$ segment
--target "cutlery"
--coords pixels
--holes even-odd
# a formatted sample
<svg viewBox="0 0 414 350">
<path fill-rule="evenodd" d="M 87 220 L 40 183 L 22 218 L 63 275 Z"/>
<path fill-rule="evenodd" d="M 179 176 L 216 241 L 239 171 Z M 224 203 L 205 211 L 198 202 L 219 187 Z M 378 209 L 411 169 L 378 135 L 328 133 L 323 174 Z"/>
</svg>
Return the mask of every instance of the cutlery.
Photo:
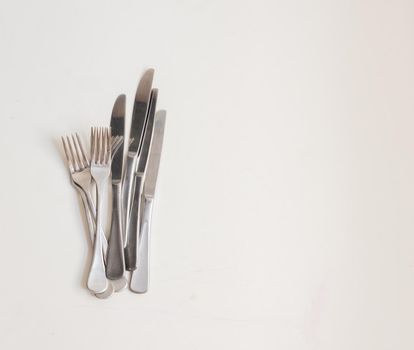
<svg viewBox="0 0 414 350">
<path fill-rule="evenodd" d="M 154 75 L 154 69 L 148 69 L 143 74 L 136 89 L 130 128 L 128 137 L 125 122 L 126 96 L 122 94 L 117 97 L 112 110 L 110 127 L 91 128 L 91 154 L 89 158 L 77 133 L 62 137 L 62 142 L 72 185 L 80 195 L 92 246 L 92 258 L 86 287 L 98 298 L 105 299 L 128 286 L 133 293 L 147 293 L 149 286 L 149 279 L 151 224 L 154 198 L 164 134 L 166 115 L 165 111 L 156 111 L 158 96 L 158 90 L 152 87 Z M 109 183 L 111 184 L 112 206 L 108 207 L 104 204 Z M 110 216 L 111 224 L 107 240 L 104 228 L 107 212 Z M 130 276 L 127 275 L 127 270 L 131 272 Z"/>
<path fill-rule="evenodd" d="M 87 157 L 78 134 L 76 134 L 66 138 L 62 137 L 63 147 L 71 177 L 71 181 L 75 188 L 81 196 L 82 202 L 86 217 L 92 245 L 94 244 L 95 226 L 95 220 L 96 218 L 95 207 L 91 198 L 91 201 L 93 211 L 89 208 L 87 197 L 85 191 L 89 192 L 89 186 L 82 187 L 77 184 L 79 177 L 86 177 L 86 169 L 90 170 L 90 163 Z M 94 293 L 99 298 L 108 298 L 114 291 L 118 291 L 124 288 L 127 283 L 122 281 L 116 285 L 110 284 L 104 293 Z M 123 136 L 112 137 L 112 155 L 118 150 L 123 140 Z M 104 238 L 102 246 L 104 257 L 106 256 L 107 244 L 106 238 L 105 240 Z M 79 159 L 83 160 L 84 169 L 80 169 L 81 167 Z M 75 168 L 80 170 L 79 171 L 75 173 Z M 84 181 L 80 181 L 81 185 Z"/>
<path fill-rule="evenodd" d="M 123 233 L 123 242 L 125 247 L 127 240 L 127 229 L 131 205 L 134 180 L 134 175 L 136 168 L 137 159 L 139 152 L 146 119 L 148 110 L 154 71 L 153 69 L 150 69 L 145 72 L 140 81 L 136 92 L 131 123 L 130 136 L 130 140 L 134 140 L 129 145 L 126 160 L 125 168 L 123 176 L 122 195 L 122 209 L 123 219 L 122 223 Z"/>
<path fill-rule="evenodd" d="M 164 134 L 166 118 L 166 111 L 158 111 L 156 114 L 154 124 L 154 129 L 150 153 L 148 161 L 147 171 L 143 191 L 142 219 L 140 228 L 139 249 L 137 269 L 131 272 L 130 290 L 137 293 L 143 293 L 147 292 L 149 285 L 149 257 L 150 235 L 152 211 L 156 185 L 160 161 Z"/>
<path fill-rule="evenodd" d="M 71 181 L 73 185 L 81 197 L 90 235 L 92 245 L 94 244 L 95 234 L 95 225 L 96 215 L 95 206 L 90 193 L 90 179 L 88 186 L 85 178 L 90 178 L 90 161 L 87 156 L 79 136 L 77 133 L 69 136 L 62 137 L 62 143 L 70 175 Z M 111 281 L 106 290 L 101 293 L 95 293 L 95 296 L 102 299 L 104 298 L 108 298 L 114 291 L 117 292 L 123 289 L 127 286 L 128 282 L 125 276 L 119 279 Z M 123 145 L 123 136 L 113 136 L 111 139 L 111 152 L 112 158 L 116 154 L 121 145 Z M 107 256 L 107 241 L 104 237 L 102 247 L 104 258 Z M 86 192 L 90 199 L 90 206 L 88 203 Z"/>
<path fill-rule="evenodd" d="M 137 161 L 137 166 L 135 170 L 134 179 L 132 203 L 127 229 L 127 244 L 125 250 L 125 261 L 127 270 L 131 271 L 136 269 L 137 265 L 137 259 L 139 242 L 140 210 L 141 197 L 144 183 L 149 152 L 150 150 L 154 124 L 154 120 L 158 95 L 158 89 L 153 89 L 151 93 L 150 102 L 150 106 L 145 127 L 145 131 L 138 156 Z"/>
<path fill-rule="evenodd" d="M 87 220 L 91 236 L 91 240 L 93 241 L 94 223 L 95 219 L 94 215 L 95 209 L 90 191 L 91 179 L 89 159 L 87 157 L 78 134 L 74 134 L 76 135 L 66 136 L 66 140 L 63 136 L 62 141 L 72 182 L 75 187 L 81 195 L 82 202 L 85 209 L 86 213 L 92 213 L 92 218 L 87 214 Z"/>
<path fill-rule="evenodd" d="M 92 199 L 90 191 L 91 178 L 90 171 L 90 162 L 82 145 L 79 135 L 76 132 L 74 135 L 63 137 L 61 138 L 69 170 L 72 183 L 80 195 L 85 212 L 92 245 L 94 241 L 96 215 L 95 206 Z M 122 143 L 123 137 L 121 136 L 112 137 L 112 152 L 116 152 Z M 104 238 L 103 247 L 104 254 L 106 254 L 107 246 L 107 242 Z"/>
<path fill-rule="evenodd" d="M 115 281 L 111 280 L 108 284 L 108 288 L 104 292 L 100 293 L 94 293 L 95 296 L 100 299 L 106 299 L 110 297 L 114 292 L 118 292 L 125 288 L 127 284 L 126 278 L 123 278 Z M 112 145 L 111 149 L 112 161 L 115 153 L 116 154 L 121 145 L 123 145 L 123 136 L 112 136 Z M 104 259 L 106 262 L 107 250 L 107 245 L 103 244 L 103 251 Z M 103 240 L 106 244 L 106 239 Z M 93 240 L 92 243 L 93 245 Z"/>
<path fill-rule="evenodd" d="M 124 147 L 120 147 L 118 151 L 113 156 L 111 165 L 112 181 L 112 210 L 111 229 L 107 257 L 106 276 L 111 280 L 116 280 L 122 277 L 125 271 L 124 254 L 124 245 L 122 239 L 122 228 L 121 193 L 122 166 L 123 162 L 123 151 Z M 112 135 L 119 136 L 124 135 L 125 109 L 125 95 L 120 95 L 115 102 L 112 113 L 110 123 Z"/>
<path fill-rule="evenodd" d="M 92 128 L 91 135 L 91 161 L 90 172 L 95 182 L 97 191 L 96 222 L 94 246 L 92 262 L 87 284 L 89 289 L 95 293 L 101 293 L 107 290 L 108 286 L 105 269 L 104 257 L 102 249 L 102 243 L 105 238 L 105 235 L 102 227 L 103 219 L 102 205 L 103 203 L 102 196 L 111 171 L 111 149 L 110 144 L 111 136 L 110 128 Z"/>
</svg>

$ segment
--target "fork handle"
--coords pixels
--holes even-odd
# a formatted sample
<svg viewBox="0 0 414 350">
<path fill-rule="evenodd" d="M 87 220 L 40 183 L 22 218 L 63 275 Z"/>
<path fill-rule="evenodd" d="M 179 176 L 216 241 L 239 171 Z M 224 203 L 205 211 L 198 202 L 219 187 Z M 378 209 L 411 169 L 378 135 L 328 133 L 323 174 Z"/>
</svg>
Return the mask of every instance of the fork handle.
<svg viewBox="0 0 414 350">
<path fill-rule="evenodd" d="M 102 196 L 104 191 L 104 187 L 105 181 L 96 181 L 97 191 L 96 226 L 96 230 L 94 243 L 93 256 L 90 270 L 87 283 L 88 289 L 95 293 L 101 293 L 105 291 L 108 287 L 108 282 L 106 278 L 104 256 L 102 248 L 103 240 L 105 236 L 102 226 Z"/>
<path fill-rule="evenodd" d="M 94 221 L 96 222 L 96 208 L 93 200 L 89 189 L 85 190 L 83 190 L 83 191 L 85 198 L 86 203 L 90 211 L 90 213 Z"/>
<path fill-rule="evenodd" d="M 127 244 L 125 250 L 125 262 L 127 270 L 132 271 L 137 268 L 138 244 L 139 240 L 140 216 L 141 196 L 143 188 L 143 176 L 140 174 L 136 174 L 134 184 L 134 192 L 131 210 L 130 217 L 128 221 L 127 234 Z"/>
<path fill-rule="evenodd" d="M 91 236 L 92 246 L 94 243 L 95 238 L 96 222 L 96 208 L 94 203 L 90 192 L 89 189 L 81 188 L 80 187 L 81 192 L 81 196 L 85 209 L 88 221 L 88 224 L 89 228 L 91 227 L 89 223 L 89 219 L 93 221 L 92 226 Z M 102 248 L 104 256 L 105 258 L 106 256 L 108 247 L 108 243 L 105 236 L 103 237 L 102 238 Z"/>
<path fill-rule="evenodd" d="M 88 225 L 88 228 L 91 240 L 92 246 L 94 242 L 95 228 L 95 221 L 93 217 L 90 209 L 88 203 L 86 196 L 82 189 L 78 189 L 79 193 L 81 197 Z"/>
<path fill-rule="evenodd" d="M 112 183 L 112 208 L 111 231 L 109 241 L 108 251 L 107 256 L 107 266 L 106 273 L 108 278 L 112 280 L 120 279 L 123 275 L 125 271 L 124 254 L 124 248 L 122 238 L 121 206 L 121 183 Z"/>
</svg>

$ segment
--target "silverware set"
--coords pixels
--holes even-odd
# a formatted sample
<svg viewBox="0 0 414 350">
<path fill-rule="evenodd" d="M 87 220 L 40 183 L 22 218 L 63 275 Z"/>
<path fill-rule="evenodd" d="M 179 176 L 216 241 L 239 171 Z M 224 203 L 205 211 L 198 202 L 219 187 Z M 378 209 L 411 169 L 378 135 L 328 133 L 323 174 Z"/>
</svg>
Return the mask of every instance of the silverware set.
<svg viewBox="0 0 414 350">
<path fill-rule="evenodd" d="M 152 210 L 162 147 L 166 116 L 166 111 L 156 111 L 158 90 L 152 87 L 154 70 L 150 69 L 143 74 L 136 91 L 129 138 L 125 133 L 125 112 L 126 96 L 121 94 L 116 100 L 111 115 L 110 127 L 92 127 L 90 139 L 90 157 L 87 153 L 77 133 L 62 138 L 63 149 L 66 156 L 71 182 L 81 197 L 92 244 L 92 259 L 86 286 L 97 298 L 105 298 L 124 289 L 129 284 L 129 289 L 136 293 L 146 293 L 149 285 L 149 248 Z M 112 207 L 109 213 L 104 203 L 109 184 L 112 188 Z M 111 224 L 108 239 L 104 228 L 109 214 L 111 215 Z M 124 145 L 126 145 L 126 157 L 124 157 Z"/>
</svg>

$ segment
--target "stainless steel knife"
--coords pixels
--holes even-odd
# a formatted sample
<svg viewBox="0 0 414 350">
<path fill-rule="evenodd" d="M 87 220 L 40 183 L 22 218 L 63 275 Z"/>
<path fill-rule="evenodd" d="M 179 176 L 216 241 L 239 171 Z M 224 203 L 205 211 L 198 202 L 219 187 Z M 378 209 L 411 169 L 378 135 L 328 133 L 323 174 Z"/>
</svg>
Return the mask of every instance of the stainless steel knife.
<svg viewBox="0 0 414 350">
<path fill-rule="evenodd" d="M 152 211 L 156 185 L 160 161 L 166 120 L 166 111 L 158 111 L 155 116 L 154 129 L 152 143 L 147 167 L 147 171 L 143 191 L 143 195 L 142 214 L 140 230 L 139 247 L 138 262 L 136 270 L 132 272 L 130 283 L 130 290 L 137 293 L 143 293 L 147 292 L 149 285 L 149 257 L 150 235 Z"/>
<path fill-rule="evenodd" d="M 145 179 L 147 165 L 151 144 L 153 134 L 155 114 L 158 95 L 158 89 L 153 89 L 151 93 L 149 112 L 145 127 L 145 133 L 142 142 L 137 162 L 137 166 L 134 178 L 133 194 L 132 203 L 127 229 L 127 244 L 125 248 L 125 259 L 126 269 L 131 271 L 136 269 L 138 252 L 139 240 L 140 215 L 141 209 L 140 209 L 143 186 Z"/>
<path fill-rule="evenodd" d="M 131 123 L 130 136 L 130 141 L 126 159 L 122 190 L 122 204 L 123 218 L 122 222 L 123 230 L 123 236 L 124 248 L 127 241 L 127 230 L 130 212 L 133 191 L 134 179 L 134 174 L 136 170 L 138 157 L 148 111 L 151 91 L 154 73 L 154 69 L 150 69 L 145 72 L 140 81 L 136 92 Z"/>
<path fill-rule="evenodd" d="M 122 277 L 125 271 L 124 254 L 124 247 L 122 235 L 122 217 L 121 194 L 121 189 L 122 171 L 124 151 L 124 143 L 122 140 L 122 145 L 113 156 L 111 165 L 112 181 L 112 209 L 111 230 L 107 255 L 107 259 L 106 274 L 108 279 L 116 280 Z M 116 100 L 113 108 L 110 122 L 111 130 L 113 136 L 124 136 L 125 118 L 125 109 L 126 99 L 125 95 L 120 95 Z"/>
</svg>

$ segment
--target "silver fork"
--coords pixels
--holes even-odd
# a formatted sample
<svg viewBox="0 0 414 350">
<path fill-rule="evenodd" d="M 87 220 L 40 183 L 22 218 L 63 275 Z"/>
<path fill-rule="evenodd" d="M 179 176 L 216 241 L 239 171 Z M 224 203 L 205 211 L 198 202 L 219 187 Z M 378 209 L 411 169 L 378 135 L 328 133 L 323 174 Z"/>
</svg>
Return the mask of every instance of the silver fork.
<svg viewBox="0 0 414 350">
<path fill-rule="evenodd" d="M 95 213 L 95 207 L 91 196 L 90 187 L 91 183 L 90 164 L 83 147 L 78 134 L 74 134 L 76 135 L 66 136 L 66 140 L 63 136 L 62 141 L 72 181 L 75 187 L 78 191 L 81 197 L 85 210 L 92 242 L 94 239 Z"/>
<path fill-rule="evenodd" d="M 77 190 L 81 197 L 86 217 L 92 245 L 94 244 L 96 219 L 95 207 L 92 200 L 93 211 L 91 211 L 87 202 L 85 191 L 76 183 L 77 177 L 75 173 L 75 168 L 82 172 L 86 169 L 82 169 L 79 159 L 83 159 L 83 165 L 87 164 L 87 168 L 90 173 L 90 163 L 88 157 L 86 157 L 83 146 L 78 134 L 76 134 L 69 137 L 62 137 L 62 141 L 73 186 Z M 123 141 L 123 136 L 116 136 L 111 138 L 111 145 L 112 157 L 118 151 Z M 107 298 L 114 290 L 119 291 L 123 286 L 114 285 L 103 293 L 94 293 L 99 298 Z M 106 239 L 104 239 L 102 246 L 103 253 L 105 258 L 107 253 L 108 244 Z M 71 176 L 75 174 L 74 178 Z"/>
<path fill-rule="evenodd" d="M 111 148 L 110 143 L 111 137 L 110 128 L 92 128 L 91 133 L 91 161 L 90 172 L 96 184 L 97 192 L 96 221 L 96 230 L 93 255 L 91 267 L 88 279 L 88 288 L 95 293 L 103 293 L 108 287 L 108 282 L 106 276 L 104 257 L 102 249 L 102 243 L 105 238 L 105 235 L 102 226 L 102 218 L 103 214 L 102 209 L 102 197 L 110 175 L 111 167 Z"/>
<path fill-rule="evenodd" d="M 84 208 L 92 243 L 94 242 L 95 229 L 96 213 L 95 206 L 92 199 L 90 189 L 91 182 L 90 165 L 89 158 L 87 157 L 81 142 L 79 135 L 76 132 L 74 135 L 63 137 L 62 136 L 62 141 L 72 182 L 74 186 L 79 193 L 81 197 Z M 121 145 L 123 140 L 123 136 L 117 136 L 112 138 L 111 142 L 112 154 L 116 153 Z M 107 245 L 107 240 L 103 239 L 103 247 L 104 255 L 106 255 Z"/>
</svg>

